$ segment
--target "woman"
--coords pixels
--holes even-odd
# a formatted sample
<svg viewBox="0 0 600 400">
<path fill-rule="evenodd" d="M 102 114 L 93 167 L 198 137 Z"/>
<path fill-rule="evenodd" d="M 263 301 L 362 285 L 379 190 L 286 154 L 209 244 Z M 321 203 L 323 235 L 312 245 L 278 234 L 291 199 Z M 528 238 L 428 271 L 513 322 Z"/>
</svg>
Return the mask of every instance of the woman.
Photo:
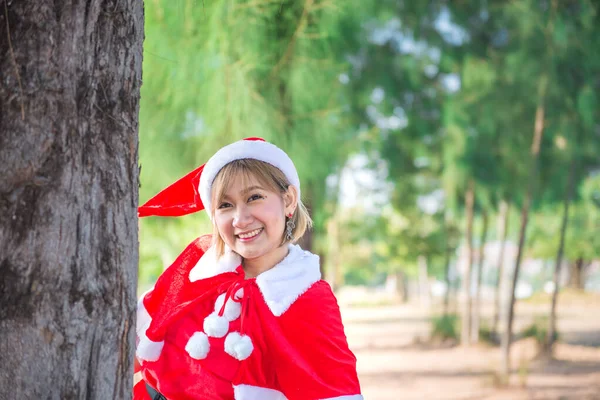
<svg viewBox="0 0 600 400">
<path fill-rule="evenodd" d="M 356 372 L 356 359 L 348 347 L 336 300 L 328 284 L 321 280 L 318 257 L 294 244 L 310 226 L 311 220 L 300 199 L 300 182 L 294 164 L 285 152 L 262 139 L 251 138 L 224 146 L 207 163 L 164 190 L 139 209 L 140 217 L 151 215 L 176 216 L 206 209 L 214 225 L 214 235 L 201 237 L 189 245 L 177 259 L 161 276 L 152 290 L 143 296 L 138 306 L 135 399 L 151 399 L 157 391 L 169 400 L 191 399 L 224 400 L 306 400 L 327 399 L 362 400 Z"/>
</svg>

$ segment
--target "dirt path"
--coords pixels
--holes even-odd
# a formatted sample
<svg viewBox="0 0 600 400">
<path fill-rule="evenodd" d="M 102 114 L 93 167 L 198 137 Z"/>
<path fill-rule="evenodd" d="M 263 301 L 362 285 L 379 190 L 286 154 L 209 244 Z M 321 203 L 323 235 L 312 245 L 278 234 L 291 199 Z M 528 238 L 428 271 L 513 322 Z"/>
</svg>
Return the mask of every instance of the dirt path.
<svg viewBox="0 0 600 400">
<path fill-rule="evenodd" d="M 600 399 L 600 308 L 579 307 L 567 307 L 559 312 L 559 330 L 565 342 L 557 345 L 556 360 L 545 362 L 534 360 L 536 345 L 532 339 L 521 340 L 513 345 L 511 355 L 513 370 L 510 388 L 500 389 L 495 384 L 501 360 L 499 348 L 481 345 L 469 348 L 431 346 L 415 343 L 415 338 L 429 336 L 429 319 L 427 313 L 414 306 L 389 306 L 374 308 L 342 308 L 349 342 L 358 359 L 358 368 L 365 400 L 434 399 L 488 399 L 492 400 L 549 399 Z M 519 305 L 518 310 L 517 330 L 528 324 L 537 315 L 542 315 L 545 309 L 534 305 Z"/>
</svg>

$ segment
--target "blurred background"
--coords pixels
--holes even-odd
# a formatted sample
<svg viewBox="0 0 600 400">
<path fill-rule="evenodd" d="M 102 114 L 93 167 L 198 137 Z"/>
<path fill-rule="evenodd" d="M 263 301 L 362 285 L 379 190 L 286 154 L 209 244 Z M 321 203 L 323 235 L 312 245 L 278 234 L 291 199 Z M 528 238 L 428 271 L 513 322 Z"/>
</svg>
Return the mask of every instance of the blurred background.
<svg viewBox="0 0 600 400">
<path fill-rule="evenodd" d="M 593 0 L 458 0 L 454 1 L 362 0 L 146 0 L 145 5 L 145 38 L 140 122 L 141 202 L 207 160 L 221 146 L 249 136 L 260 136 L 282 147 L 296 163 L 302 182 L 303 199 L 314 220 L 314 230 L 303 238 L 302 246 L 321 256 L 323 274 L 338 294 L 350 345 L 356 354 L 365 399 L 572 399 L 600 399 L 600 2 Z M 148 288 L 189 242 L 213 229 L 204 212 L 180 218 L 147 218 L 140 220 L 140 291 Z"/>
</svg>

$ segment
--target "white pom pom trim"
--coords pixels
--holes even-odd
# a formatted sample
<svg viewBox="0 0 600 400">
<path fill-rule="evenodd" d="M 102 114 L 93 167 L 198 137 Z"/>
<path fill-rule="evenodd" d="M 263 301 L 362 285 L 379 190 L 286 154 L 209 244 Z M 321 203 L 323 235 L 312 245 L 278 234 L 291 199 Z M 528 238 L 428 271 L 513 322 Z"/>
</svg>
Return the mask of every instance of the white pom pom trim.
<svg viewBox="0 0 600 400">
<path fill-rule="evenodd" d="M 237 332 L 231 332 L 226 338 L 224 344 L 224 349 L 226 353 L 240 361 L 244 360 L 250 356 L 253 350 L 253 344 L 249 336 L 245 335 L 241 335 Z"/>
<path fill-rule="evenodd" d="M 230 297 L 225 307 L 223 316 L 229 321 L 233 321 L 239 317 L 241 313 L 241 303 L 233 301 Z M 216 298 L 214 311 L 217 312 L 221 311 L 226 294 L 224 293 Z M 243 289 L 239 289 L 234 296 L 239 299 L 243 296 Z"/>
<path fill-rule="evenodd" d="M 140 359 L 148 361 L 154 361 L 158 360 L 162 351 L 164 345 L 164 341 L 156 342 L 151 340 L 144 334 L 142 334 L 136 350 L 136 354 Z"/>
<path fill-rule="evenodd" d="M 214 312 L 205 318 L 203 326 L 205 333 L 210 337 L 220 338 L 226 335 L 228 331 L 229 327 L 229 321 L 224 317 L 219 316 L 217 312 Z"/>
<path fill-rule="evenodd" d="M 198 360 L 205 359 L 210 349 L 210 345 L 208 337 L 205 333 L 201 332 L 195 332 L 190 338 L 185 348 L 186 352 L 189 354 L 191 358 Z"/>
</svg>

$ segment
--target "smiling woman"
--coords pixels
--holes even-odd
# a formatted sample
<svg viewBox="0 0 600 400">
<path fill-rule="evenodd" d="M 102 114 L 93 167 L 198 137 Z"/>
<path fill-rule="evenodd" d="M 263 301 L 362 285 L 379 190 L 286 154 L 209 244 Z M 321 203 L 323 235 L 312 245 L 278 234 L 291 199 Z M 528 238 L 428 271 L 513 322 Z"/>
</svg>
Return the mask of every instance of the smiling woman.
<svg viewBox="0 0 600 400">
<path fill-rule="evenodd" d="M 168 399 L 271 400 L 362 399 L 356 372 L 356 358 L 348 347 L 337 302 L 328 284 L 321 279 L 318 257 L 294 244 L 311 225 L 311 219 L 301 201 L 300 183 L 294 164 L 287 154 L 277 147 L 260 139 L 252 138 L 225 146 L 206 163 L 157 195 L 139 209 L 139 215 L 175 216 L 206 209 L 214 225 L 214 235 L 201 237 L 191 243 L 158 280 L 154 288 L 140 299 L 138 310 L 137 383 L 134 390 L 134 399 L 150 399 L 149 393 L 159 392 Z"/>
<path fill-rule="evenodd" d="M 311 222 L 309 215 L 299 198 L 297 188 L 290 183 L 281 170 L 265 162 L 252 159 L 239 159 L 231 162 L 221 169 L 214 181 L 211 198 L 213 220 L 215 229 L 219 234 L 214 236 L 217 255 L 222 255 L 226 245 L 242 257 L 244 270 L 247 277 L 257 276 L 283 259 L 287 253 L 286 243 L 295 241 L 301 237 Z"/>
</svg>

